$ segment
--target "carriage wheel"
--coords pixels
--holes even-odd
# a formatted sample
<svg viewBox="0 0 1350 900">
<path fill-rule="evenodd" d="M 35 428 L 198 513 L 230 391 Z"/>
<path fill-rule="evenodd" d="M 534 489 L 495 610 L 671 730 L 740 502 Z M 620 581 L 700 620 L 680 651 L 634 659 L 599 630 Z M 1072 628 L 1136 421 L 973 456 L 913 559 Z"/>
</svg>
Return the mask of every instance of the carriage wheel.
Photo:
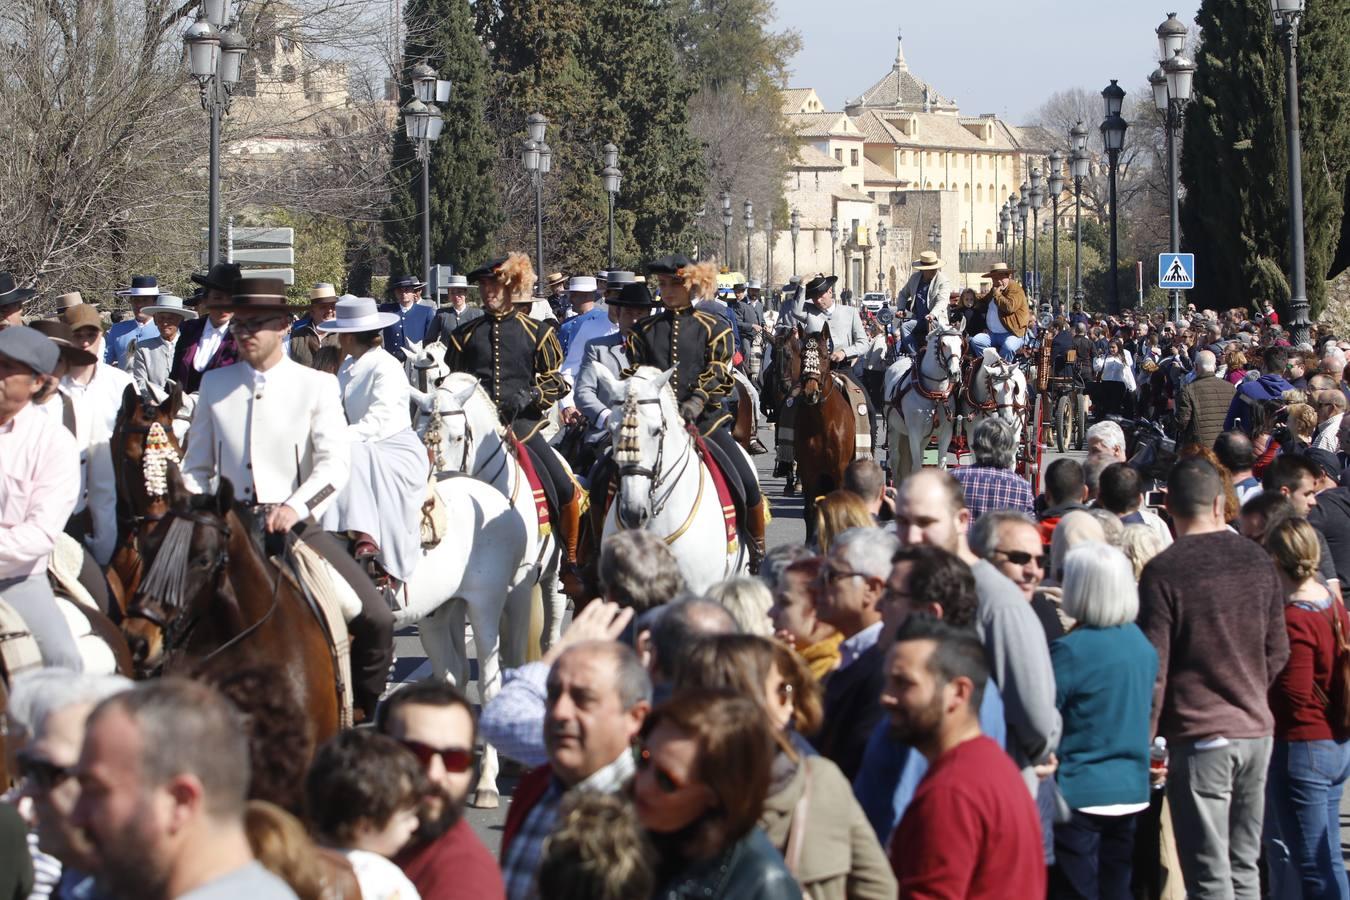
<svg viewBox="0 0 1350 900">
<path fill-rule="evenodd" d="M 1061 395 L 1056 402 L 1052 426 L 1054 432 L 1057 452 L 1064 453 L 1073 433 L 1074 418 L 1072 414 L 1071 395 Z"/>
<path fill-rule="evenodd" d="M 1074 439 L 1074 448 L 1079 451 L 1085 450 L 1087 424 L 1086 401 L 1083 395 L 1076 391 L 1073 393 L 1076 428 Z"/>
</svg>

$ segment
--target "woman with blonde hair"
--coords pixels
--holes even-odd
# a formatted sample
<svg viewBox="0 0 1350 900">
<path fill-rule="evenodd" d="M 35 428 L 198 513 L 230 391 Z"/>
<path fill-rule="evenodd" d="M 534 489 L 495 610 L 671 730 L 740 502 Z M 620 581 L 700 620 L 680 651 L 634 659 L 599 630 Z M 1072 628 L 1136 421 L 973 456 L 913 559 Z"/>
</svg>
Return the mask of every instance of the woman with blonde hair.
<svg viewBox="0 0 1350 900">
<path fill-rule="evenodd" d="M 741 632 L 767 638 L 772 636 L 773 627 L 769 612 L 773 605 L 773 595 L 764 581 L 757 577 L 738 577 L 725 580 L 711 587 L 706 594 L 707 598 L 726 608 L 739 627 Z"/>
<path fill-rule="evenodd" d="M 817 499 L 815 507 L 816 525 L 816 539 L 821 556 L 827 554 L 836 536 L 852 528 L 867 527 L 874 527 L 876 523 L 862 498 L 851 491 L 841 489 L 833 491 Z"/>
<path fill-rule="evenodd" d="M 735 351 L 730 321 L 715 313 L 695 308 L 695 301 L 715 297 L 717 270 L 714 263 L 696 263 L 677 253 L 650 262 L 647 271 L 659 284 L 662 312 L 638 322 L 625 344 L 630 372 L 644 365 L 663 370 L 674 369 L 669 382 L 685 421 L 695 426 L 705 439 L 717 445 L 733 467 L 726 474 L 745 500 L 746 524 L 750 539 L 750 572 L 755 575 L 765 553 L 764 538 L 768 504 L 761 492 L 754 468 L 731 434 L 732 415 L 725 401 L 735 391 L 730 368 Z"/>
</svg>

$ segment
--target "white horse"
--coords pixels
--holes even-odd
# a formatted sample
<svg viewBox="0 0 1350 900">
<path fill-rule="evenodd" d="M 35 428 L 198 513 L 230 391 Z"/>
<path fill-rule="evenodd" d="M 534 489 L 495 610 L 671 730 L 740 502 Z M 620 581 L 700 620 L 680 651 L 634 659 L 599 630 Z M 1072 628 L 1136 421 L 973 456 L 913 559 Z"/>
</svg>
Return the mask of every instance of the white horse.
<svg viewBox="0 0 1350 900">
<path fill-rule="evenodd" d="M 1025 424 L 1028 402 L 1026 378 L 1021 368 L 1011 361 L 1004 360 L 995 348 L 986 348 L 983 352 L 981 366 L 975 370 L 966 391 L 966 398 L 969 402 L 969 416 L 968 423 L 970 433 L 984 419 L 996 415 L 1020 431 Z"/>
<path fill-rule="evenodd" d="M 885 374 L 884 393 L 887 408 L 888 458 L 894 482 L 923 467 L 923 453 L 935 429 L 938 435 L 938 468 L 946 469 L 946 453 L 955 427 L 956 399 L 960 387 L 963 344 L 963 331 L 936 325 L 929 332 L 926 347 L 915 370 L 913 360 L 903 357 L 890 366 Z"/>
<path fill-rule="evenodd" d="M 748 573 L 749 558 L 748 539 L 742 527 L 734 544 L 728 541 L 724 517 L 708 468 L 696 451 L 694 441 L 687 431 L 669 381 L 673 371 L 641 366 L 627 381 L 620 381 L 603 367 L 596 367 L 600 382 L 609 397 L 623 399 L 612 405 L 613 413 L 609 419 L 615 450 L 617 495 L 604 523 L 603 537 L 628 528 L 645 529 L 662 537 L 672 551 L 689 590 L 699 594 L 726 578 Z"/>
</svg>

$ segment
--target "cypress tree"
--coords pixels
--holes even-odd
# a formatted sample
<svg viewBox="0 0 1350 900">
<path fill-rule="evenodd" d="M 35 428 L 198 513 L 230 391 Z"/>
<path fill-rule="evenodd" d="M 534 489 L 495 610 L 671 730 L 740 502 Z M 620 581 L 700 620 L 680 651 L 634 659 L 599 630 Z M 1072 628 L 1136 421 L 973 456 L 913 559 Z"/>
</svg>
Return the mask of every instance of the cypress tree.
<svg viewBox="0 0 1350 900">
<path fill-rule="evenodd" d="M 445 123 L 439 139 L 431 145 L 430 174 L 431 247 L 433 263 L 450 263 L 460 272 L 482 261 L 502 217 L 492 171 L 496 151 L 494 137 L 484 115 L 489 85 L 487 58 L 477 38 L 468 0 L 408 0 L 406 11 L 408 29 L 400 91 L 400 107 L 412 99 L 410 69 L 424 60 L 437 72 L 438 78 L 452 82 L 450 101 L 440 106 Z M 393 151 L 394 184 L 385 231 L 395 271 L 421 273 L 420 163 L 400 118 Z"/>
</svg>

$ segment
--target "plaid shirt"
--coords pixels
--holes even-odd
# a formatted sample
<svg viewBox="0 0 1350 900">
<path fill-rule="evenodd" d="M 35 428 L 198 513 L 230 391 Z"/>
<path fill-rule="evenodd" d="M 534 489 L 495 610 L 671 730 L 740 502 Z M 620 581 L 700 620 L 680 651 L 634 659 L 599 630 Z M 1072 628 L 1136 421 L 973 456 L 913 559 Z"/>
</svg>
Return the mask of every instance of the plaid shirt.
<svg viewBox="0 0 1350 900">
<path fill-rule="evenodd" d="M 952 474 L 961 484 L 964 490 L 965 503 L 970 512 L 972 523 L 985 512 L 1001 510 L 1017 510 L 1034 517 L 1034 493 L 1028 481 L 1007 469 L 979 465 L 953 469 Z"/>
<path fill-rule="evenodd" d="M 560 804 L 567 789 L 554 777 L 545 793 L 526 817 L 510 846 L 508 857 L 501 863 L 508 900 L 535 900 L 538 896 L 536 877 L 543 850 L 543 844 L 556 825 Z M 626 749 L 618 758 L 576 785 L 573 789 L 610 793 L 617 792 L 635 773 L 635 763 L 632 753 Z"/>
</svg>

